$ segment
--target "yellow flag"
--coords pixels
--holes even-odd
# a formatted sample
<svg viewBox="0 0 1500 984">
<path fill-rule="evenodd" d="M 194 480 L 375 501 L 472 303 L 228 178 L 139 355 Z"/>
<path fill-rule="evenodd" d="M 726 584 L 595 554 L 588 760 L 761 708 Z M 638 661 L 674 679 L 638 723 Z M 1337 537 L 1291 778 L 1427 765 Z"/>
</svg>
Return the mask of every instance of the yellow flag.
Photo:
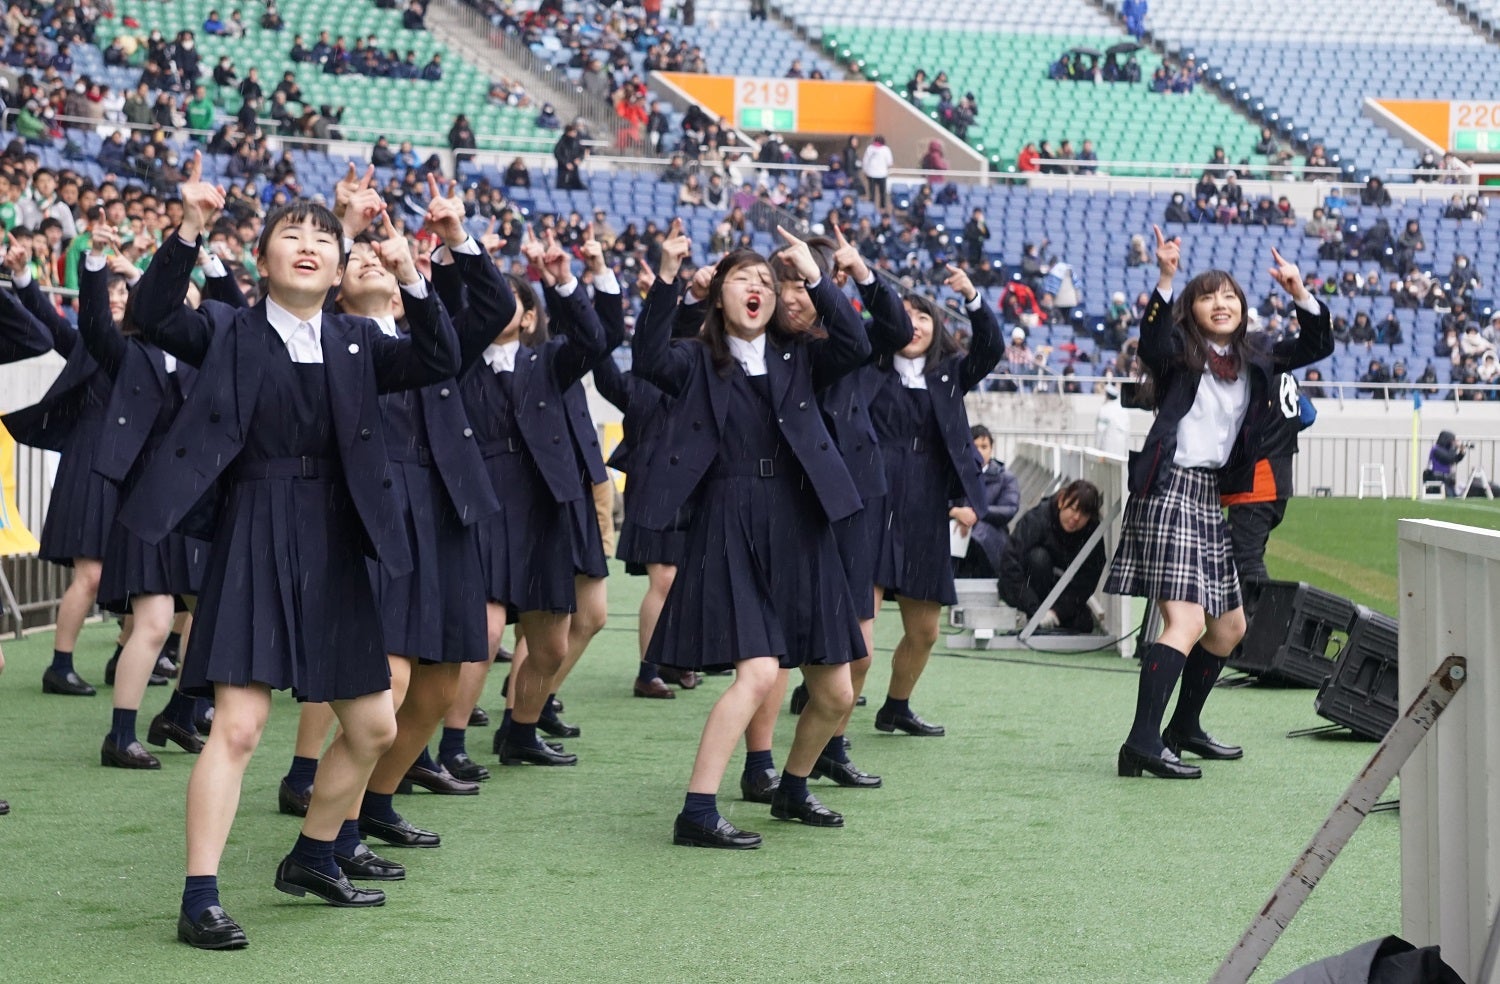
<svg viewBox="0 0 1500 984">
<path fill-rule="evenodd" d="M 39 542 L 24 525 L 17 507 L 16 443 L 4 426 L 0 423 L 0 556 L 35 554 L 39 548 Z"/>
</svg>

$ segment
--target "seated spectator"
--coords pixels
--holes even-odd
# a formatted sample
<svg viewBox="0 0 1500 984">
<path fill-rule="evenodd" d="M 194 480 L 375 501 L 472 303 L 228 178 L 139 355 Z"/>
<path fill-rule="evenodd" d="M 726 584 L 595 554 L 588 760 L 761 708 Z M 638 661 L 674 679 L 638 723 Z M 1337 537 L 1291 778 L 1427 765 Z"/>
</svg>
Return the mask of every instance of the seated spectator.
<svg viewBox="0 0 1500 984">
<path fill-rule="evenodd" d="M 1019 510 L 1021 493 L 1018 479 L 1004 468 L 1004 464 L 993 457 L 993 436 L 982 424 L 971 427 L 973 444 L 983 463 L 980 478 L 987 501 L 978 505 L 957 506 L 950 510 L 950 518 L 968 524 L 971 543 L 965 556 L 954 561 L 954 576 L 960 578 L 997 578 L 1009 539 L 1009 524 Z"/>
<path fill-rule="evenodd" d="M 525 162 L 521 157 L 517 156 L 507 168 L 503 176 L 503 185 L 508 188 L 517 187 L 528 188 L 532 186 L 531 176 Z"/>
<path fill-rule="evenodd" d="M 1276 154 L 1279 144 L 1271 127 L 1263 126 L 1260 132 L 1260 137 L 1254 149 L 1255 153 L 1260 156 L 1271 157 Z"/>
<path fill-rule="evenodd" d="M 919 67 L 904 88 L 909 100 L 917 100 L 926 95 L 930 88 L 927 73 Z"/>
<path fill-rule="evenodd" d="M 1365 206 L 1382 207 L 1389 207 L 1392 201 L 1389 191 L 1385 188 L 1381 179 L 1375 176 L 1370 176 L 1360 194 L 1361 204 Z"/>
<path fill-rule="evenodd" d="M 421 74 L 421 79 L 428 81 L 442 81 L 442 68 L 441 55 L 435 52 L 429 61 L 423 68 Z"/>
<path fill-rule="evenodd" d="M 678 203 L 694 207 L 698 207 L 704 204 L 703 190 L 697 174 L 693 173 L 688 175 L 679 190 Z"/>
<path fill-rule="evenodd" d="M 1492 386 L 1500 382 L 1500 362 L 1495 351 L 1491 350 L 1485 352 L 1480 358 L 1477 370 L 1477 375 L 1481 383 Z M 1493 400 L 1500 396 L 1500 392 L 1491 391 L 1486 398 Z"/>
<path fill-rule="evenodd" d="M 1391 382 L 1390 374 L 1380 359 L 1372 359 L 1365 373 L 1360 376 L 1358 381 L 1363 384 L 1381 384 Z M 1359 392 L 1373 397 L 1382 398 L 1388 397 L 1389 392 L 1386 387 L 1378 385 L 1361 386 Z"/>
<path fill-rule="evenodd" d="M 845 192 L 853 186 L 851 177 L 843 168 L 843 163 L 841 155 L 830 155 L 827 160 L 828 169 L 821 174 L 821 188 L 826 191 Z"/>
<path fill-rule="evenodd" d="M 1473 322 L 1467 322 L 1458 340 L 1458 349 L 1462 357 L 1467 358 L 1472 357 L 1478 360 L 1486 353 L 1495 351 L 1495 345 L 1483 337 L 1477 324 Z"/>
<path fill-rule="evenodd" d="M 1456 487 L 1456 465 L 1466 457 L 1469 445 L 1463 444 L 1451 431 L 1443 430 L 1430 450 L 1427 469 L 1423 473 L 1423 482 L 1438 482 L 1442 484 L 1447 497 L 1456 497 L 1458 493 Z"/>
<path fill-rule="evenodd" d="M 220 16 L 219 11 L 215 9 L 210 10 L 202 26 L 204 33 L 213 36 L 222 36 L 227 34 L 227 28 L 225 23 Z"/>
<path fill-rule="evenodd" d="M 998 590 L 1002 600 L 1031 619 L 1057 585 L 1063 572 L 1074 562 L 1100 523 L 1101 496 L 1097 487 L 1085 480 L 1075 480 L 1022 516 L 1016 524 L 1000 563 Z M 1096 625 L 1088 604 L 1103 573 L 1106 558 L 1102 542 L 1094 548 L 1039 622 L 1039 629 L 1050 630 L 1062 628 L 1077 633 L 1091 633 Z"/>
<path fill-rule="evenodd" d="M 1326 397 L 1326 392 L 1321 384 L 1323 380 L 1322 372 L 1316 368 L 1309 368 L 1305 374 L 1303 383 L 1300 388 L 1302 395 L 1306 396 L 1311 399 L 1320 399 Z"/>
<path fill-rule="evenodd" d="M 260 26 L 262 30 L 277 32 L 284 30 L 285 24 L 273 0 L 269 1 L 260 20 Z"/>
<path fill-rule="evenodd" d="M 1377 328 L 1377 341 L 1381 344 L 1389 346 L 1401 345 L 1404 341 L 1404 334 L 1401 324 L 1393 310 L 1382 320 Z"/>
<path fill-rule="evenodd" d="M 1351 340 L 1351 327 L 1347 318 L 1341 314 L 1333 317 L 1331 327 L 1332 336 L 1335 342 L 1343 344 L 1347 350 Z"/>
<path fill-rule="evenodd" d="M 561 128 L 562 123 L 551 103 L 544 103 L 541 110 L 535 119 L 534 124 L 537 128 L 547 130 L 557 130 Z"/>
<path fill-rule="evenodd" d="M 1204 170 L 1194 188 L 1194 198 L 1198 200 L 1214 200 L 1219 194 L 1219 187 L 1215 179 L 1215 174 L 1209 170 Z"/>
<path fill-rule="evenodd" d="M 941 172 L 949 170 L 949 164 L 944 154 L 943 142 L 935 139 L 929 142 L 927 151 L 923 156 L 919 164 L 919 168 L 925 171 Z M 939 174 L 929 174 L 926 180 L 933 185 L 942 183 L 945 179 Z"/>
<path fill-rule="evenodd" d="M 1294 228 L 1296 224 L 1296 214 L 1287 196 L 1282 196 L 1277 200 L 1276 211 L 1276 223 L 1285 228 Z"/>
<path fill-rule="evenodd" d="M 402 16 L 402 26 L 405 30 L 416 31 L 425 30 L 425 4 L 420 0 L 411 0 Z"/>
<path fill-rule="evenodd" d="M 1376 330 L 1368 313 L 1359 311 L 1355 316 L 1354 321 L 1349 330 L 1351 343 L 1365 346 L 1366 351 L 1370 351 L 1377 339 Z"/>
<path fill-rule="evenodd" d="M 1039 154 L 1034 143 L 1026 143 L 1018 154 L 1016 168 L 1019 173 L 1035 173 L 1039 171 Z"/>
<path fill-rule="evenodd" d="M 1193 214 L 1181 192 L 1173 194 L 1171 199 L 1165 210 L 1163 221 L 1167 224 L 1192 224 L 1195 220 Z"/>
<path fill-rule="evenodd" d="M 390 146 L 386 136 L 380 135 L 371 150 L 370 161 L 375 167 L 382 168 L 394 166 L 396 159 L 395 152 Z"/>
<path fill-rule="evenodd" d="M 1153 261 L 1147 251 L 1144 236 L 1135 233 L 1129 240 L 1125 262 L 1127 269 L 1131 269 L 1148 265 Z"/>
</svg>

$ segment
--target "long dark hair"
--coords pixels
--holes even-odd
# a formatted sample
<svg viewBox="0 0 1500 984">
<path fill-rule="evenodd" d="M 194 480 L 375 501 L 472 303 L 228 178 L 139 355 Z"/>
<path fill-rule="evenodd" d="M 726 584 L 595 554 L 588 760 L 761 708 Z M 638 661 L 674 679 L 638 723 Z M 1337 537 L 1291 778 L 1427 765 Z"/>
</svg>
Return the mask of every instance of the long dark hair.
<svg viewBox="0 0 1500 984">
<path fill-rule="evenodd" d="M 724 283 L 730 274 L 741 268 L 758 265 L 767 267 L 771 275 L 770 291 L 777 299 L 776 309 L 767 328 L 767 334 L 783 343 L 806 337 L 790 331 L 785 327 L 783 311 L 779 303 L 779 283 L 774 266 L 764 257 L 753 249 L 733 249 L 717 263 L 705 300 L 708 305 L 700 340 L 709 350 L 716 371 L 724 375 L 734 363 L 727 340 L 727 330 L 720 304 L 722 297 Z"/>
<path fill-rule="evenodd" d="M 1180 332 L 1184 341 L 1180 365 L 1183 371 L 1201 374 L 1207 366 L 1210 347 L 1194 317 L 1193 306 L 1198 298 L 1214 294 L 1227 285 L 1241 302 L 1240 320 L 1228 344 L 1243 365 L 1252 347 L 1249 325 L 1250 308 L 1244 291 L 1231 274 L 1225 271 L 1215 269 L 1203 272 L 1192 278 L 1174 300 L 1171 316 L 1174 330 Z M 1128 406 L 1155 410 L 1158 397 L 1157 381 L 1142 360 L 1140 364 L 1140 377 Z"/>
<path fill-rule="evenodd" d="M 932 368 L 937 363 L 960 351 L 958 342 L 948 330 L 946 314 L 944 307 L 928 296 L 911 291 L 901 299 L 908 304 L 918 313 L 927 315 L 931 320 L 933 326 L 927 349 L 923 354 L 928 359 L 928 368 Z M 893 363 L 894 355 L 889 354 L 881 357 L 878 364 L 883 368 L 889 368 Z"/>
<path fill-rule="evenodd" d="M 539 347 L 550 338 L 547 312 L 545 307 L 532 284 L 526 278 L 508 271 L 503 274 L 520 308 L 520 313 L 533 312 L 535 316 L 531 330 L 522 330 L 521 342 L 529 348 Z M 505 326 L 499 326 L 502 331 Z"/>
<path fill-rule="evenodd" d="M 822 277 L 830 277 L 835 275 L 833 256 L 837 247 L 831 239 L 823 236 L 817 236 L 804 240 Z M 783 246 L 770 254 L 768 261 L 777 280 L 778 292 L 781 283 L 790 280 L 801 280 L 800 275 L 786 256 L 789 246 Z M 807 329 L 797 329 L 788 324 L 787 330 L 817 338 L 827 338 L 827 332 L 820 319 L 816 319 Z M 781 310 L 778 302 L 778 315 Z"/>
<path fill-rule="evenodd" d="M 139 334 L 139 328 L 134 317 L 136 291 L 131 290 L 129 282 L 123 275 L 112 273 L 107 277 L 106 288 L 106 293 L 118 284 L 124 284 L 127 289 L 127 299 L 120 324 L 116 326 L 120 335 L 127 337 Z"/>
</svg>

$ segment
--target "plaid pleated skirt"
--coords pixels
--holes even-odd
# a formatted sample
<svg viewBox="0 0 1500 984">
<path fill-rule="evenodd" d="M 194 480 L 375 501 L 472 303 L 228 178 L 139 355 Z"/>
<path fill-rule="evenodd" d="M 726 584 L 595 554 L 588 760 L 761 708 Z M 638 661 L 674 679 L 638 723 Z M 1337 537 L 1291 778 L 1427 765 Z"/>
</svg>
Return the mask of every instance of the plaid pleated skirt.
<svg viewBox="0 0 1500 984">
<path fill-rule="evenodd" d="M 1108 593 L 1141 597 L 1153 600 L 1184 601 L 1201 605 L 1208 616 L 1217 617 L 1242 606 L 1242 597 L 1228 527 L 1221 510 L 1216 472 L 1205 468 L 1182 468 L 1170 465 L 1167 487 L 1161 493 L 1133 496 L 1126 503 L 1120 545 L 1114 556 L 1104 590 Z"/>
</svg>

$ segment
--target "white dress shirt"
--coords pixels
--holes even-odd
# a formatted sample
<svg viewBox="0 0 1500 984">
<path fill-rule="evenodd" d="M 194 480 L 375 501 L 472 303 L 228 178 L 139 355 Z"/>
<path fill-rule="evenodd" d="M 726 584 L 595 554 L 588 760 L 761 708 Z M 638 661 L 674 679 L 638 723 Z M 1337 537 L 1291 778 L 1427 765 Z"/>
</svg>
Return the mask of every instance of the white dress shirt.
<svg viewBox="0 0 1500 984">
<path fill-rule="evenodd" d="M 731 335 L 726 337 L 731 355 L 742 367 L 747 376 L 761 376 L 767 373 L 765 354 L 766 339 L 764 333 L 751 340 L 746 340 Z"/>
<path fill-rule="evenodd" d="M 483 359 L 494 373 L 514 372 L 515 360 L 520 344 L 519 338 L 502 344 L 492 344 L 485 349 L 482 354 Z"/>
<path fill-rule="evenodd" d="M 268 297 L 266 301 L 266 313 L 268 321 L 285 345 L 291 362 L 301 364 L 320 364 L 324 362 L 321 344 L 322 312 L 318 312 L 305 322 Z"/>
<path fill-rule="evenodd" d="M 893 359 L 893 365 L 904 387 L 910 389 L 928 389 L 924 374 L 927 359 L 925 355 L 912 358 L 907 358 L 898 354 Z"/>
</svg>

